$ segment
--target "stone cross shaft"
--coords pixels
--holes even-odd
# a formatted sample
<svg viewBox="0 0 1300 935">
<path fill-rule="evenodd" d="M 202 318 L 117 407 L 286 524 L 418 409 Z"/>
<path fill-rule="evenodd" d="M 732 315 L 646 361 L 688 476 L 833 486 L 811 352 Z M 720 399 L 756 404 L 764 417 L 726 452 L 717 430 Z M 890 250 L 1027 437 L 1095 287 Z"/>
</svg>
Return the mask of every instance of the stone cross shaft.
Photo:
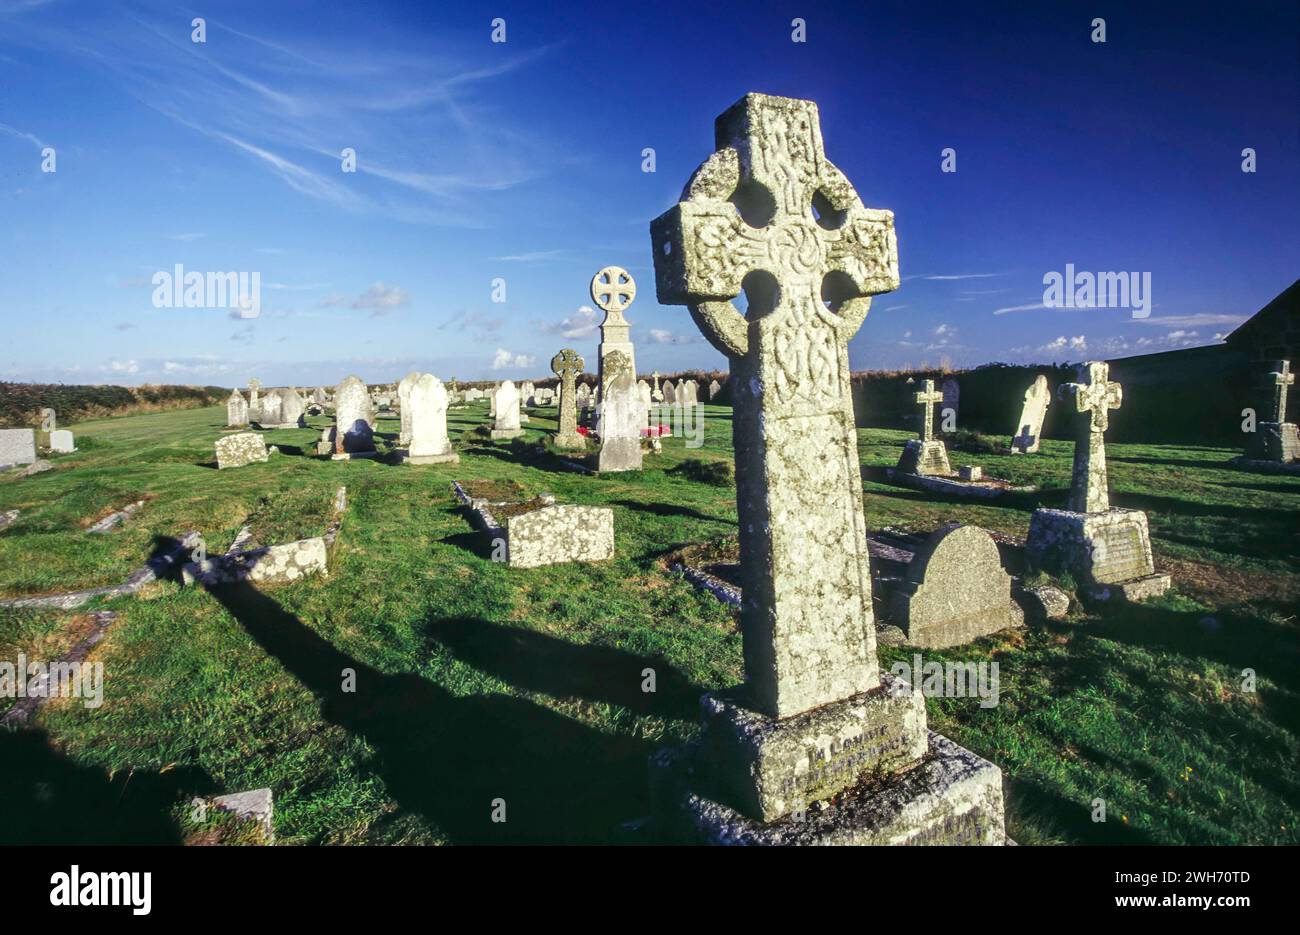
<svg viewBox="0 0 1300 935">
<path fill-rule="evenodd" d="M 742 623 L 746 678 L 745 704 L 770 717 L 787 717 L 879 686 L 860 468 L 849 383 L 847 344 L 867 316 L 871 296 L 898 288 L 898 264 L 892 212 L 865 208 L 848 179 L 825 157 L 817 107 L 813 102 L 750 93 L 719 117 L 716 124 L 716 150 L 693 175 L 678 204 L 650 224 L 659 302 L 685 305 L 707 339 L 730 359 L 736 411 L 733 423 L 743 592 Z M 730 302 L 744 290 L 749 298 L 747 317 Z"/>
<path fill-rule="evenodd" d="M 927 378 L 923 383 L 923 391 L 915 393 L 915 401 L 922 407 L 923 415 L 923 428 L 921 436 L 922 441 L 931 441 L 933 437 L 933 405 L 943 401 L 943 393 L 935 389 L 933 380 Z"/>
<path fill-rule="evenodd" d="M 1075 446 L 1072 483 L 1069 500 L 1069 509 L 1076 512 L 1093 513 L 1109 511 L 1108 481 L 1104 437 L 1109 421 L 1108 410 L 1121 408 L 1122 388 L 1120 384 L 1108 381 L 1108 364 L 1104 362 L 1090 362 L 1079 367 L 1080 382 L 1064 384 L 1059 388 L 1062 397 L 1073 397 L 1076 413 L 1088 416 L 1080 421 L 1079 433 Z"/>
<path fill-rule="evenodd" d="M 560 391 L 557 439 L 570 443 L 582 437 L 577 433 L 576 394 L 575 384 L 578 376 L 584 371 L 585 361 L 575 350 L 566 348 L 552 358 L 551 369 L 560 379 Z"/>
<path fill-rule="evenodd" d="M 1268 375 L 1272 378 L 1274 392 L 1273 407 L 1274 411 L 1272 420 L 1280 424 L 1285 422 L 1288 387 L 1294 383 L 1295 375 L 1291 372 L 1289 361 L 1285 360 L 1275 362 L 1275 370 Z"/>
</svg>

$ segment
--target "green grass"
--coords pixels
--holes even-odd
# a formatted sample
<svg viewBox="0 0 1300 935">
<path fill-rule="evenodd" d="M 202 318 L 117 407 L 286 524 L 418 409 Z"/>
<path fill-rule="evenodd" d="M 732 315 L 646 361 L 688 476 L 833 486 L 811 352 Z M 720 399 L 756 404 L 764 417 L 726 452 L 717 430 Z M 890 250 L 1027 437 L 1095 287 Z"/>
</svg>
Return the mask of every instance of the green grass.
<svg viewBox="0 0 1300 935">
<path fill-rule="evenodd" d="M 249 588 L 209 593 L 161 583 L 107 605 L 121 614 L 91 658 L 104 663 L 107 701 L 99 710 L 59 701 L 44 707 L 31 730 L 0 734 L 0 840 L 181 840 L 188 831 L 175 819 L 191 796 L 272 786 L 280 843 L 600 842 L 619 839 L 617 825 L 648 813 L 645 757 L 695 733 L 698 694 L 742 679 L 740 634 L 729 610 L 662 569 L 663 555 L 735 534 L 734 490 L 718 483 L 732 457 L 730 409 L 709 406 L 702 449 L 671 437 L 641 472 L 595 478 L 557 469 L 552 458 L 469 437 L 488 409 L 481 404 L 450 411 L 451 436 L 461 444 L 461 464 L 417 467 L 372 461 L 333 462 L 309 456 L 321 426 L 265 433 L 283 451 L 269 462 L 217 473 L 211 465 L 224 409 L 186 410 L 76 425 L 81 452 L 56 459 L 57 470 L 22 480 L 0 479 L 0 509 L 21 508 L 23 516 L 0 536 L 0 595 L 13 596 L 121 581 L 167 539 L 198 528 L 212 551 L 224 550 L 244 523 L 265 544 L 322 532 L 335 488 L 347 484 L 350 503 L 328 576 L 261 593 Z M 1112 499 L 1149 512 L 1157 563 L 1174 570 L 1177 590 L 1156 603 L 977 643 L 926 657 L 998 661 L 1002 702 L 990 710 L 964 699 L 929 699 L 931 725 L 1003 767 L 1011 835 L 1023 843 L 1296 843 L 1300 790 L 1297 479 L 1245 474 L 1220 467 L 1233 451 L 1198 447 L 1111 445 Z M 494 561 L 450 494 L 451 479 L 510 483 L 572 503 L 609 505 L 615 510 L 617 557 L 608 563 L 516 571 Z M 924 529 L 956 519 L 1023 536 L 1035 505 L 1064 505 L 1072 446 L 1048 441 L 1039 456 L 952 453 L 953 464 L 980 463 L 988 474 L 1044 487 L 1040 494 L 985 503 L 954 501 L 881 483 L 907 433 L 859 431 L 868 525 Z M 79 617 L 46 611 L 0 611 L 0 659 L 52 657 L 75 641 Z M 143 496 L 147 506 L 107 536 L 87 536 L 82 523 Z M 530 442 L 555 428 L 542 409 L 525 429 Z M 1258 692 L 1240 690 L 1244 668 L 1258 671 Z M 911 657 L 910 649 L 881 649 L 883 665 Z M 1096 798 L 1107 801 L 1107 823 L 1088 819 Z M 641 692 L 645 668 L 656 670 L 657 692 Z M 506 800 L 507 822 L 490 821 L 495 799 Z"/>
</svg>

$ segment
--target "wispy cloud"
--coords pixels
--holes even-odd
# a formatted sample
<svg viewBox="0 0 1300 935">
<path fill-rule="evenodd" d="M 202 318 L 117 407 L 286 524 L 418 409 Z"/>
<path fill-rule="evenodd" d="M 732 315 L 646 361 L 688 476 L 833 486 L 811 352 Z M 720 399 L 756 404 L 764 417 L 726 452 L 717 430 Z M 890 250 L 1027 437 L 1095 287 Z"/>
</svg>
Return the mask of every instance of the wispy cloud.
<svg viewBox="0 0 1300 935">
<path fill-rule="evenodd" d="M 352 302 L 351 308 L 361 310 L 370 310 L 373 316 L 380 316 L 388 314 L 397 308 L 409 303 L 409 296 L 401 287 L 387 285 L 382 282 L 376 282 Z"/>
<path fill-rule="evenodd" d="M 533 262 L 537 262 L 556 257 L 564 253 L 562 249 L 553 249 L 555 250 L 537 251 L 519 254 L 489 257 L 490 260 L 502 262 L 521 262 L 526 263 Z"/>
<path fill-rule="evenodd" d="M 1037 303 L 1003 307 L 993 310 L 993 315 L 1000 315 L 1017 312 L 1044 309 L 1047 307 L 1042 301 Z"/>
<path fill-rule="evenodd" d="M 0 123 L 0 132 L 12 137 L 29 142 L 39 148 L 45 148 L 45 144 L 36 136 L 28 132 L 22 131 L 3 123 Z"/>
</svg>

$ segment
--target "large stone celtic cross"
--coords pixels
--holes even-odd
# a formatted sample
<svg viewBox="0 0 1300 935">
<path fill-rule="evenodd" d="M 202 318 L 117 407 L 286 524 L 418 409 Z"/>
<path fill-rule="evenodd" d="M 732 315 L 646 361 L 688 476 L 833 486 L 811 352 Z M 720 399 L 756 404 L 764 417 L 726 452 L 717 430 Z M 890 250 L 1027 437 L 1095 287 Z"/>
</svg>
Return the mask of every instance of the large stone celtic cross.
<svg viewBox="0 0 1300 935">
<path fill-rule="evenodd" d="M 742 612 L 748 705 L 771 716 L 785 717 L 879 685 L 860 471 L 849 383 L 847 344 L 868 313 L 870 296 L 898 288 L 898 264 L 892 212 L 865 208 L 850 182 L 824 155 L 817 106 L 809 101 L 749 94 L 716 120 L 716 152 L 693 174 L 679 204 L 651 223 L 658 298 L 663 304 L 685 304 L 707 339 L 730 358 L 736 410 L 733 424 L 744 602 Z M 749 300 L 745 316 L 730 301 L 744 290 Z"/>
<path fill-rule="evenodd" d="M 1104 436 L 1109 424 L 1108 410 L 1120 408 L 1122 401 L 1122 386 L 1108 380 L 1108 363 L 1093 361 L 1079 367 L 1080 378 L 1087 377 L 1087 382 L 1062 384 L 1058 391 L 1063 397 L 1073 397 L 1075 411 L 1082 416 L 1075 448 L 1069 509 L 1078 512 L 1095 513 L 1109 510 L 1108 481 Z"/>
</svg>

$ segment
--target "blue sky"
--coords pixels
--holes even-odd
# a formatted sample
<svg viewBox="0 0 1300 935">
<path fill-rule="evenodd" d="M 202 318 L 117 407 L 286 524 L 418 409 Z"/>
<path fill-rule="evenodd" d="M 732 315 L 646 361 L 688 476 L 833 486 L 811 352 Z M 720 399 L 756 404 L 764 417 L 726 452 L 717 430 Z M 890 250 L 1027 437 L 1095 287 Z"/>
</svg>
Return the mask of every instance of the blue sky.
<svg viewBox="0 0 1300 935">
<path fill-rule="evenodd" d="M 350 372 L 377 383 L 418 368 L 458 379 L 542 376 L 554 351 L 569 345 L 592 358 L 597 340 L 587 284 L 601 266 L 624 265 L 641 284 L 630 318 L 641 370 L 725 366 L 682 309 L 655 303 L 647 222 L 672 205 L 692 170 L 712 151 L 714 117 L 749 90 L 817 100 L 828 154 L 856 186 L 866 206 L 895 211 L 903 285 L 879 298 L 849 350 L 854 369 L 998 360 L 1044 362 L 1120 356 L 1212 342 L 1300 276 L 1297 7 L 1289 2 L 1202 6 L 1192 3 L 842 3 L 464 4 L 142 3 L 0 0 L 0 311 L 8 340 L 0 352 L 0 379 L 70 382 L 335 383 Z M 192 271 L 259 271 L 262 314 L 250 322 L 221 309 L 154 308 L 150 276 L 179 264 Z M 1152 315 L 1136 320 L 1128 309 L 1043 309 L 1043 274 L 1066 269 L 1151 273 Z M 206 18 L 207 42 L 191 42 L 193 17 Z M 492 18 L 506 19 L 506 43 L 491 43 Z M 43 147 L 56 149 L 57 172 L 41 172 Z M 1241 172 L 1243 148 L 1257 150 L 1257 172 Z M 806 43 L 791 42 L 792 18 L 806 20 Z M 1106 19 L 1106 43 L 1090 41 L 1094 17 Z M 956 150 L 956 173 L 939 171 L 944 148 Z M 358 172 L 341 171 L 343 148 L 356 150 Z M 656 172 L 642 172 L 643 148 L 656 150 Z M 506 302 L 492 302 L 493 279 L 506 280 Z"/>
</svg>

